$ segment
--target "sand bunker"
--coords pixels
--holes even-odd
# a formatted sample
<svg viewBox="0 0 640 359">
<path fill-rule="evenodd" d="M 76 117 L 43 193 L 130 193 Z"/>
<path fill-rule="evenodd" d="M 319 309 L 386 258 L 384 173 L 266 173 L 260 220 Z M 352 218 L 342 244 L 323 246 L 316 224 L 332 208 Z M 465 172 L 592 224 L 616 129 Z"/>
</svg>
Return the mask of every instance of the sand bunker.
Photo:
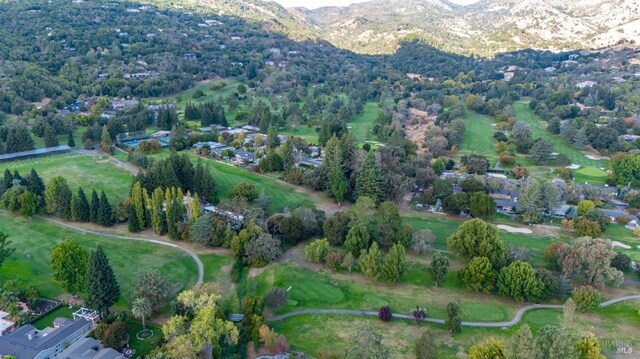
<svg viewBox="0 0 640 359">
<path fill-rule="evenodd" d="M 618 241 L 612 241 L 611 243 L 613 248 L 618 247 L 625 249 L 631 249 L 631 246 L 625 244 Z"/>
<path fill-rule="evenodd" d="M 518 228 L 506 225 L 497 225 L 497 228 L 504 230 L 510 233 L 514 233 L 529 234 L 533 233 L 530 229 L 526 228 Z"/>
</svg>

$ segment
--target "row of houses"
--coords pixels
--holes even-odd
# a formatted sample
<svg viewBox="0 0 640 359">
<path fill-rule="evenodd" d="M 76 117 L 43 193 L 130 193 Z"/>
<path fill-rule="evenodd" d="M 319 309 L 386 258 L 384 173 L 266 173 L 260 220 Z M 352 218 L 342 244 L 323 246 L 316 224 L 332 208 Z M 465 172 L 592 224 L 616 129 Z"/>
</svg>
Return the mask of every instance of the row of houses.
<svg viewBox="0 0 640 359">
<path fill-rule="evenodd" d="M 619 192 L 618 188 L 605 185 L 599 186 L 584 183 L 577 186 L 585 187 L 589 187 L 598 191 L 600 200 L 605 204 L 606 208 L 600 208 L 598 209 L 605 217 L 609 221 L 613 223 L 619 222 L 624 219 L 625 227 L 631 230 L 640 227 L 640 219 L 635 215 L 628 211 L 629 204 L 618 199 Z M 497 212 L 509 215 L 513 215 L 517 214 L 518 199 L 522 188 L 529 184 L 531 180 L 525 179 L 518 180 L 505 178 L 501 178 L 504 189 L 494 190 L 488 194 L 495 202 Z M 578 217 L 577 206 L 573 205 L 567 203 L 565 195 L 563 191 L 559 191 L 561 194 L 559 205 L 554 209 L 544 214 L 550 217 L 572 219 Z M 440 177 L 440 179 L 449 179 L 456 182 L 453 186 L 453 192 L 458 193 L 462 191 L 462 187 L 457 182 L 473 176 L 455 171 L 445 171 Z M 442 211 L 442 204 L 439 199 L 434 206 L 427 206 L 428 209 L 434 211 Z M 551 182 L 559 187 L 564 186 L 564 181 L 559 179 L 555 179 Z M 425 208 L 424 204 L 418 204 L 416 208 Z M 489 173 L 484 176 L 497 178 Z"/>
<path fill-rule="evenodd" d="M 193 150 L 198 154 L 203 154 L 204 150 L 210 155 L 239 164 L 249 165 L 259 163 L 260 158 L 255 154 L 267 152 L 266 143 L 256 147 L 256 140 L 260 135 L 265 143 L 268 135 L 259 132 L 260 128 L 253 126 L 245 125 L 245 126 L 225 128 L 221 126 L 201 127 L 200 132 L 216 132 L 224 137 L 230 137 L 243 141 L 240 143 L 236 143 L 235 147 L 227 144 L 213 141 L 200 142 L 193 144 Z M 315 146 L 309 146 L 307 151 L 300 151 L 294 149 L 298 167 L 319 167 L 322 162 L 322 152 L 320 148 Z M 289 139 L 287 135 L 278 135 L 278 140 L 281 145 Z"/>
</svg>

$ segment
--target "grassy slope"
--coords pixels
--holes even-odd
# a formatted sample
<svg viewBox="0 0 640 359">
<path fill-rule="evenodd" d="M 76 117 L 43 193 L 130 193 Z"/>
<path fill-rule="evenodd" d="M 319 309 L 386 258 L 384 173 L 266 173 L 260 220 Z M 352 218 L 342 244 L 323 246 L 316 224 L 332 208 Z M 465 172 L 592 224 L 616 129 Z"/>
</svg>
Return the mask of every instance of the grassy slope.
<svg viewBox="0 0 640 359">
<path fill-rule="evenodd" d="M 352 121 L 348 124 L 349 130 L 355 135 L 357 142 L 374 141 L 378 141 L 371 132 L 374 123 L 380 114 L 381 110 L 377 103 L 372 102 L 368 102 L 364 104 L 362 112 L 355 116 Z"/>
<path fill-rule="evenodd" d="M 529 109 L 529 102 L 525 101 L 517 101 L 513 106 L 516 113 L 517 120 L 525 123 L 530 126 L 532 132 L 533 138 L 542 138 L 545 140 L 554 144 L 554 151 L 564 155 L 573 163 L 585 166 L 589 166 L 602 167 L 606 166 L 606 161 L 602 160 L 593 160 L 588 158 L 576 147 L 574 145 L 559 137 L 551 134 L 546 130 L 546 123 Z"/>
<path fill-rule="evenodd" d="M 197 268 L 191 257 L 173 249 L 157 245 L 85 234 L 65 229 L 45 221 L 37 219 L 28 220 L 5 213 L 0 213 L 0 230 L 9 233 L 17 252 L 0 268 L 0 278 L 4 280 L 15 279 L 26 285 L 34 285 L 43 297 L 55 298 L 63 294 L 63 290 L 52 278 L 48 266 L 52 245 L 64 239 L 72 239 L 77 241 L 88 250 L 94 249 L 97 244 L 101 245 L 107 254 L 120 284 L 122 295 L 117 307 L 123 309 L 130 298 L 135 282 L 135 275 L 138 271 L 156 269 L 160 270 L 176 290 L 189 287 L 195 283 L 197 275 Z"/>
<path fill-rule="evenodd" d="M 9 162 L 0 164 L 0 171 L 4 172 L 7 167 L 10 171 L 18 170 L 23 177 L 30 172 L 31 168 L 35 168 L 38 173 L 45 183 L 54 176 L 63 176 L 66 180 L 74 193 L 80 185 L 89 196 L 92 189 L 104 190 L 110 200 L 114 206 L 128 196 L 128 187 L 131 183 L 131 174 L 126 170 L 119 168 L 106 158 L 94 157 L 77 153 L 68 153 L 68 154 L 49 156 L 19 161 Z"/>
<path fill-rule="evenodd" d="M 430 230 L 435 237 L 434 247 L 438 249 L 447 249 L 447 238 L 456 231 L 458 227 L 465 220 L 446 216 L 436 216 L 417 213 L 408 213 L 403 219 L 404 223 L 409 224 L 415 231 L 426 230 Z M 549 234 L 544 236 L 509 233 L 500 229 L 499 236 L 507 246 L 514 246 L 525 247 L 529 249 L 529 260 L 535 267 L 543 264 L 543 251 L 546 246 L 556 241 L 570 242 L 571 238 Z M 497 224 L 501 223 L 515 225 L 502 218 L 497 218 L 493 222 Z"/>
<path fill-rule="evenodd" d="M 467 357 L 465 352 L 470 346 L 492 336 L 507 342 L 524 322 L 530 326 L 534 334 L 546 324 L 561 325 L 562 313 L 558 310 L 536 310 L 524 315 L 522 324 L 507 329 L 499 328 L 463 328 L 462 332 L 452 337 L 442 325 L 428 323 L 416 324 L 410 321 L 394 320 L 390 323 L 384 323 L 375 318 L 356 317 L 345 315 L 304 315 L 291 318 L 271 324 L 277 331 L 284 333 L 293 348 L 314 355 L 320 350 L 338 353 L 347 348 L 349 336 L 354 332 L 357 326 L 366 323 L 373 325 L 382 335 L 383 343 L 392 349 L 392 358 L 406 358 L 412 356 L 413 342 L 427 329 L 435 335 L 438 345 L 438 358 L 454 358 Z M 576 313 L 575 331 L 578 336 L 587 331 L 592 331 L 599 337 L 601 344 L 606 340 L 621 340 L 633 342 L 636 337 L 638 319 L 635 307 L 640 301 L 634 301 L 615 305 L 588 314 Z M 616 347 L 603 345 L 603 352 L 608 358 L 616 354 Z"/>
<path fill-rule="evenodd" d="M 608 175 L 606 172 L 599 169 L 595 167 L 584 167 L 580 169 L 575 171 L 574 172 L 574 177 L 576 182 L 580 183 L 587 182 L 592 184 L 601 185 L 605 184 Z"/>
<path fill-rule="evenodd" d="M 276 180 L 250 172 L 243 168 L 236 167 L 211 160 L 205 160 L 204 162 L 212 172 L 217 188 L 219 196 L 223 197 L 227 197 L 232 188 L 240 182 L 246 182 L 252 184 L 261 192 L 271 197 L 273 210 L 281 211 L 286 208 L 293 209 L 300 207 L 313 207 L 314 203 L 307 195 L 295 191 L 292 186 L 278 182 Z"/>
<path fill-rule="evenodd" d="M 483 115 L 470 111 L 466 111 L 464 118 L 465 122 L 465 128 L 464 139 L 460 147 L 460 152 L 476 154 L 485 156 L 494 162 L 497 157 L 495 150 L 496 141 L 493 135 L 496 131 L 496 127 L 492 126 L 495 122 L 490 116 Z"/>
</svg>

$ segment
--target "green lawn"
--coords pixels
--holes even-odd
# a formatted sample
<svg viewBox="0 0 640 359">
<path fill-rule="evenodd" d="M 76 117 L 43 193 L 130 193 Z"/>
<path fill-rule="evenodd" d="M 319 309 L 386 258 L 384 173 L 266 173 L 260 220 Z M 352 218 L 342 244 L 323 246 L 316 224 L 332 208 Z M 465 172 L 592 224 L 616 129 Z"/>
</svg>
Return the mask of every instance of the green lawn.
<svg viewBox="0 0 640 359">
<path fill-rule="evenodd" d="M 574 177 L 576 182 L 579 183 L 587 182 L 592 184 L 601 185 L 605 183 L 608 176 L 606 172 L 595 167 L 583 167 L 578 170 L 574 171 Z"/>
<path fill-rule="evenodd" d="M 470 346 L 491 336 L 505 341 L 518 330 L 519 326 L 506 329 L 498 328 L 474 328 L 464 327 L 461 333 L 452 337 L 443 325 L 424 322 L 420 324 L 406 320 L 395 319 L 387 323 L 383 323 L 376 318 L 347 315 L 324 315 L 309 314 L 290 318 L 270 324 L 279 332 L 285 334 L 291 346 L 313 356 L 320 351 L 325 351 L 340 354 L 348 347 L 348 339 L 359 325 L 370 324 L 382 335 L 383 344 L 391 349 L 391 358 L 403 358 L 412 357 L 414 343 L 424 331 L 430 331 L 435 336 L 438 347 L 437 358 L 455 358 L 466 357 L 464 353 Z M 526 313 L 523 321 L 529 325 L 535 333 L 543 325 L 550 324 L 559 324 L 562 312 L 555 310 L 538 310 Z"/>
<path fill-rule="evenodd" d="M 527 124 L 531 129 L 533 139 L 540 138 L 553 144 L 555 152 L 562 154 L 568 158 L 572 163 L 584 166 L 606 167 L 607 161 L 603 160 L 593 160 L 586 157 L 576 146 L 561 138 L 548 132 L 546 128 L 547 124 L 529 108 L 529 101 L 519 101 L 513 104 L 517 120 Z"/>
<path fill-rule="evenodd" d="M 31 167 L 35 169 L 46 184 L 53 176 L 63 176 L 67 181 L 72 191 L 76 192 L 81 185 L 88 196 L 93 188 L 99 191 L 104 190 L 114 207 L 128 196 L 128 189 L 131 183 L 131 173 L 117 166 L 106 157 L 97 157 L 76 153 L 66 153 L 68 154 L 55 155 L 24 160 L 8 162 L 0 164 L 0 171 L 4 172 L 7 168 L 11 171 L 18 170 L 24 176 L 30 173 Z"/>
<path fill-rule="evenodd" d="M 458 219 L 447 216 L 430 215 L 425 213 L 406 213 L 402 220 L 408 224 L 416 231 L 423 230 L 430 230 L 435 237 L 434 247 L 438 249 L 447 249 L 447 238 L 457 230 L 458 226 L 464 222 L 463 218 Z M 503 230 L 499 230 L 499 236 L 507 246 L 527 247 L 529 251 L 529 261 L 535 266 L 539 266 L 543 264 L 543 252 L 545 247 L 556 241 L 568 242 L 572 240 L 567 236 L 548 235 L 542 236 L 531 234 L 524 234 L 510 233 Z M 522 227 L 524 225 L 514 223 L 502 217 L 496 217 L 492 222 L 495 224 L 506 224 L 518 227 Z"/>
<path fill-rule="evenodd" d="M 460 152 L 482 155 L 494 161 L 497 157 L 495 150 L 496 141 L 493 135 L 496 131 L 495 123 L 494 119 L 489 116 L 480 114 L 467 110 L 464 117 L 465 125 L 464 139 L 460 147 Z"/>
<path fill-rule="evenodd" d="M 217 102 L 218 98 L 224 99 L 229 95 L 235 92 L 239 82 L 234 79 L 222 79 L 201 84 L 179 93 L 171 97 L 175 102 L 176 109 L 182 119 L 184 113 L 184 109 L 187 103 L 191 102 L 195 104 L 199 104 L 213 100 Z M 144 102 L 151 103 L 161 103 L 170 99 L 171 98 L 147 98 Z M 223 82 L 227 85 L 219 90 L 213 90 L 210 86 Z M 227 108 L 225 115 L 230 124 L 233 122 L 233 113 L 229 112 Z M 196 99 L 193 98 L 193 93 L 200 89 L 204 95 Z"/>
<path fill-rule="evenodd" d="M 127 321 L 129 340 L 131 348 L 136 350 L 136 355 L 132 358 L 140 358 L 145 356 L 149 354 L 155 347 L 154 343 L 157 343 L 157 339 L 162 336 L 162 331 L 161 326 L 156 325 L 148 322 L 146 324 L 146 329 L 154 331 L 153 337 L 149 338 L 145 340 L 141 340 L 137 339 L 136 334 L 142 331 L 142 325 L 140 321 L 136 319 L 131 319 Z"/>
<path fill-rule="evenodd" d="M 212 160 L 203 160 L 211 171 L 216 184 L 219 196 L 223 198 L 227 197 L 232 188 L 240 182 L 246 182 L 252 184 L 261 192 L 271 197 L 272 203 L 272 208 L 276 211 L 281 211 L 286 208 L 293 209 L 300 207 L 313 207 L 314 203 L 309 196 L 303 193 L 296 192 L 294 187 L 265 176 L 250 172 L 246 169 L 229 165 Z"/>
<path fill-rule="evenodd" d="M 414 342 L 423 332 L 429 330 L 435 336 L 438 347 L 437 358 L 454 358 L 467 357 L 469 347 L 490 337 L 494 337 L 506 343 L 524 323 L 528 324 L 534 334 L 546 325 L 559 325 L 562 321 L 562 311 L 542 309 L 528 312 L 523 317 L 521 324 L 508 328 L 479 328 L 463 327 L 462 332 L 452 337 L 443 325 L 424 322 L 418 325 L 412 321 L 395 319 L 387 323 L 381 322 L 377 318 L 348 315 L 340 315 L 312 314 L 293 317 L 269 324 L 277 331 L 285 335 L 293 349 L 302 351 L 311 356 L 317 355 L 319 351 L 335 353 L 339 355 L 348 347 L 348 339 L 359 325 L 370 324 L 382 335 L 383 344 L 391 349 L 391 358 L 404 358 L 411 357 Z M 638 318 L 636 306 L 639 301 L 632 301 L 601 309 L 593 313 L 576 313 L 576 323 L 573 330 L 577 337 L 588 331 L 594 332 L 599 338 L 606 357 L 615 357 L 616 347 L 603 344 L 612 341 L 626 341 L 632 344 L 637 343 L 638 333 Z"/>
<path fill-rule="evenodd" d="M 348 124 L 349 131 L 353 133 L 357 141 L 361 143 L 367 141 L 377 141 L 377 140 L 372 133 L 372 128 L 376 120 L 382 111 L 378 103 L 372 102 L 368 102 L 363 105 L 363 110 L 357 115 Z"/>
<path fill-rule="evenodd" d="M 282 135 L 301 137 L 305 139 L 309 144 L 318 144 L 318 134 L 316 131 L 316 126 L 306 125 L 302 125 L 296 128 L 288 128 L 280 132 Z"/>
<path fill-rule="evenodd" d="M 65 239 L 77 240 L 86 250 L 93 250 L 99 243 L 106 252 L 120 285 L 122 296 L 116 307 L 120 309 L 125 308 L 130 298 L 135 282 L 136 273 L 143 270 L 158 269 L 165 276 L 175 291 L 192 286 L 197 278 L 197 268 L 192 258 L 184 253 L 168 247 L 121 239 L 108 238 L 72 231 L 40 219 L 29 220 L 3 212 L 0 216 L 0 230 L 9 234 L 16 252 L 0 269 L 0 280 L 18 280 L 22 286 L 35 286 L 42 297 L 55 298 L 63 294 L 63 290 L 52 278 L 48 267 L 51 249 L 54 244 Z"/>
<path fill-rule="evenodd" d="M 361 274 L 353 274 L 348 279 L 338 278 L 332 275 L 321 273 L 298 267 L 293 264 L 284 264 L 269 268 L 257 277 L 249 280 L 248 291 L 263 297 L 272 287 L 289 288 L 289 303 L 280 311 L 284 313 L 300 309 L 315 308 L 336 308 L 375 311 L 384 305 L 390 305 L 395 312 L 409 314 L 416 305 L 427 307 L 429 317 L 446 318 L 446 304 L 453 299 L 460 300 L 463 308 L 462 318 L 466 321 L 499 321 L 511 319 L 519 305 L 513 301 L 503 297 L 473 293 L 456 287 L 455 281 L 447 281 L 443 288 L 435 288 L 429 279 L 427 284 L 420 285 L 409 283 L 413 279 L 407 278 L 400 284 L 389 284 L 377 281 L 366 280 Z M 422 276 L 428 277 L 426 264 L 422 268 Z"/>
<path fill-rule="evenodd" d="M 53 323 L 55 319 L 59 317 L 72 318 L 72 313 L 79 308 L 70 308 L 63 304 L 63 305 L 45 315 L 33 323 L 32 323 L 37 329 L 41 330 L 48 327 L 53 327 Z"/>
</svg>

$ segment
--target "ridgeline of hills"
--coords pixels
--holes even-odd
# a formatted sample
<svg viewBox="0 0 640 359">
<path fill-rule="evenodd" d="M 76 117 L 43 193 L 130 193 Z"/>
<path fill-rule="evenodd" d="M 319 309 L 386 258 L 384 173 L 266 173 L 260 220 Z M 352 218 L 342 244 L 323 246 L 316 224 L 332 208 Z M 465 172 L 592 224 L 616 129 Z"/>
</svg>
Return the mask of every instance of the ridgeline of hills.
<svg viewBox="0 0 640 359">
<path fill-rule="evenodd" d="M 417 38 L 444 51 L 466 54 L 489 55 L 526 48 L 554 50 L 605 47 L 622 41 L 640 41 L 640 3 L 635 0 L 569 0 L 565 1 L 547 0 L 484 0 L 469 6 L 459 6 L 444 0 L 374 0 L 343 7 L 324 7 L 312 10 L 301 8 L 285 9 L 273 2 L 257 0 L 187 0 L 183 4 L 204 8 L 213 9 L 221 14 L 234 15 L 250 20 L 262 21 L 267 27 L 283 32 L 294 38 L 323 38 L 338 47 L 361 53 L 378 54 L 393 52 L 403 40 Z"/>
<path fill-rule="evenodd" d="M 524 0 L 484 0 L 469 6 L 459 6 L 444 0 L 374 0 L 345 7 L 327 7 L 311 10 L 300 8 L 289 9 L 298 19 L 314 29 L 325 39 L 339 47 L 365 53 L 392 53 L 403 39 L 417 37 L 442 50 L 458 53 L 488 55 L 524 48 L 559 50 L 610 46 L 622 40 L 640 40 L 640 3 L 634 0 Z"/>
<path fill-rule="evenodd" d="M 392 54 L 404 40 L 418 39 L 443 51 L 469 55 L 491 56 L 498 53 L 524 49 L 561 50 L 608 47 L 623 41 L 640 41 L 640 2 L 633 0 L 484 0 L 469 6 L 456 5 L 446 0 L 373 0 L 344 7 L 323 7 L 312 10 L 304 8 L 284 8 L 273 1 L 253 0 L 138 0 L 141 2 L 168 8 L 216 14 L 222 16 L 236 16 L 248 21 L 260 23 L 264 30 L 280 32 L 293 39 L 324 39 L 337 47 L 365 54 Z"/>
</svg>

